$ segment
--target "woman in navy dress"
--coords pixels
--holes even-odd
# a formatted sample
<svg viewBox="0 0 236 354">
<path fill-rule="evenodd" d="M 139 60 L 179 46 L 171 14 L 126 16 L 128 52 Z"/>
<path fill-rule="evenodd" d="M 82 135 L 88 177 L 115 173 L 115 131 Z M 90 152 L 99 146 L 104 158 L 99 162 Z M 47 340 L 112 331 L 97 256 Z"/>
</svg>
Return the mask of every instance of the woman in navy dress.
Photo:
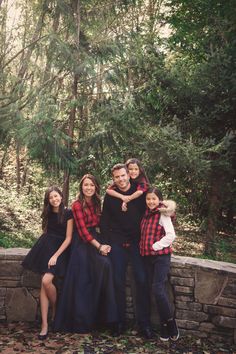
<svg viewBox="0 0 236 354">
<path fill-rule="evenodd" d="M 68 266 L 66 275 L 56 314 L 54 326 L 55 331 L 73 332 L 82 333 L 88 333 L 98 325 L 111 324 L 117 321 L 117 310 L 113 283 L 112 270 L 112 266 L 108 255 L 111 249 L 110 245 L 102 244 L 98 228 L 100 219 L 101 209 L 101 203 L 99 193 L 99 186 L 94 176 L 86 173 L 80 181 L 78 198 L 72 205 L 72 209 L 76 227 L 76 231 L 73 235 L 70 260 Z"/>
<path fill-rule="evenodd" d="M 65 208 L 62 199 L 63 199 L 62 192 L 56 186 L 52 186 L 45 192 L 43 212 L 41 216 L 42 220 L 43 235 L 39 238 L 27 255 L 22 263 L 23 267 L 37 273 L 42 274 L 40 296 L 41 317 L 42 319 L 41 330 L 38 338 L 42 340 L 46 339 L 48 332 L 48 317 L 49 303 L 52 307 L 52 315 L 54 318 L 57 298 L 57 291 L 53 282 L 54 276 L 63 277 L 65 273 L 68 257 L 68 247 L 71 242 L 73 227 L 73 216 L 72 211 Z"/>
</svg>

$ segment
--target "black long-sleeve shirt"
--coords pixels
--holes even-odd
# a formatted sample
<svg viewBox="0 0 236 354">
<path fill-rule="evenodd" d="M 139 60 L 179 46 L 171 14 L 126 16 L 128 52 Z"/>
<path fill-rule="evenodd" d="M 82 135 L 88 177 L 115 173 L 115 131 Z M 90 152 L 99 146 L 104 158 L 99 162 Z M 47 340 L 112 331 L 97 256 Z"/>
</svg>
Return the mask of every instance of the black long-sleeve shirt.
<svg viewBox="0 0 236 354">
<path fill-rule="evenodd" d="M 122 200 L 118 198 L 106 194 L 104 200 L 102 213 L 100 226 L 102 235 L 107 243 L 129 243 L 135 241 L 139 242 L 140 236 L 140 223 L 145 210 L 145 200 L 144 195 L 131 201 L 127 205 L 127 212 L 122 211 Z M 134 193 L 137 189 L 137 185 L 132 182 L 130 188 L 126 192 L 122 191 L 117 188 L 115 190 L 120 193 L 124 195 L 130 195 Z"/>
</svg>

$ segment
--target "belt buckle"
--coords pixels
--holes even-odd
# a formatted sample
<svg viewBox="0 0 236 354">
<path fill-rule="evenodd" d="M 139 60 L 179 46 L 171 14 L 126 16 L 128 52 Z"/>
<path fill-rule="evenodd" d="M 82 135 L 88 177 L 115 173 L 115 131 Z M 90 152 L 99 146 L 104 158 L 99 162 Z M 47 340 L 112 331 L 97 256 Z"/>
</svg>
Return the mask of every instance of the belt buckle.
<svg viewBox="0 0 236 354">
<path fill-rule="evenodd" d="M 124 243 L 121 245 L 125 248 L 129 248 L 130 247 L 130 243 Z"/>
</svg>

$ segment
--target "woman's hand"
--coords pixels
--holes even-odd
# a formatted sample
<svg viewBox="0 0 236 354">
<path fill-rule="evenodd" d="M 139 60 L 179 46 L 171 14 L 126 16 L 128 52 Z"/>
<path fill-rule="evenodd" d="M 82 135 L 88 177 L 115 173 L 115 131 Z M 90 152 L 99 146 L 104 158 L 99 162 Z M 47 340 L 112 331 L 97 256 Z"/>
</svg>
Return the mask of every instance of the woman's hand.
<svg viewBox="0 0 236 354">
<path fill-rule="evenodd" d="M 50 266 L 55 266 L 57 262 L 57 257 L 53 255 L 49 260 L 48 264 L 48 268 L 52 267 Z"/>
<path fill-rule="evenodd" d="M 109 245 L 108 245 L 105 244 L 101 246 L 99 251 L 101 255 L 102 254 L 103 256 L 107 256 L 108 254 L 108 252 L 109 254 L 111 250 L 111 246 Z"/>
</svg>

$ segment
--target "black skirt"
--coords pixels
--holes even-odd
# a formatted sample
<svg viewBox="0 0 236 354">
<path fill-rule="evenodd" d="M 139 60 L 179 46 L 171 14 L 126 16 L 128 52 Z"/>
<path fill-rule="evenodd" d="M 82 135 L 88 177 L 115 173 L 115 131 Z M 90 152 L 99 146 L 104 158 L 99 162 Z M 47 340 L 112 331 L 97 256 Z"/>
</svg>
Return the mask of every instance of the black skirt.
<svg viewBox="0 0 236 354">
<path fill-rule="evenodd" d="M 54 234 L 46 233 L 39 237 L 39 238 L 26 256 L 22 263 L 22 266 L 27 269 L 40 274 L 51 273 L 60 277 L 64 277 L 69 256 L 69 248 L 66 250 L 58 257 L 56 265 L 48 268 L 48 261 L 58 249 L 64 241 L 64 238 Z"/>
<path fill-rule="evenodd" d="M 105 324 L 117 322 L 117 311 L 113 281 L 112 270 L 112 265 L 109 256 L 103 256 L 89 243 L 84 243 L 80 238 L 77 233 L 74 233 L 71 249 L 71 254 L 63 286 L 62 292 L 60 296 L 55 318 L 54 329 L 56 331 L 86 333 L 90 331 L 98 324 Z M 99 236 L 94 229 L 90 230 L 94 238 L 99 239 Z"/>
</svg>

